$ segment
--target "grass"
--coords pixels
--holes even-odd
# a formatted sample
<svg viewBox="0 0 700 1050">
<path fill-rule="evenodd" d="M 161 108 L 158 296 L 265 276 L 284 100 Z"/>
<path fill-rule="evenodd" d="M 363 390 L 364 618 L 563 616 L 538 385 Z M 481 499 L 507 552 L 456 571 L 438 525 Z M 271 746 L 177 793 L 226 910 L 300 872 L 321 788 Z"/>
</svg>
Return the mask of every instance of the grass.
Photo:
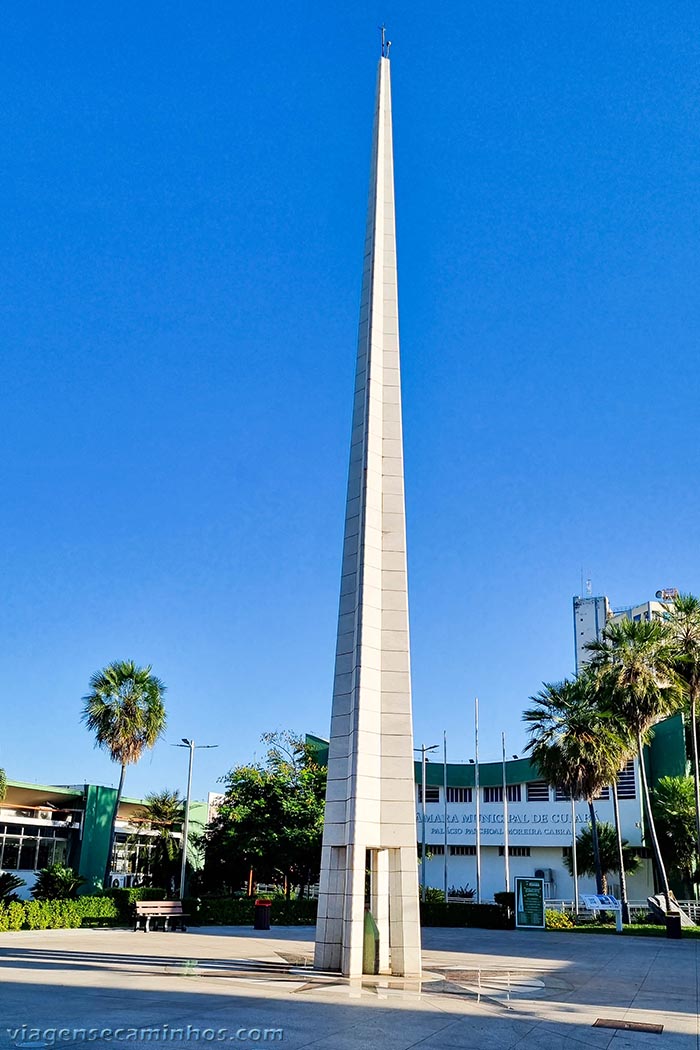
<svg viewBox="0 0 700 1050">
<path fill-rule="evenodd" d="M 635 923 L 623 926 L 623 936 L 666 937 L 666 925 L 644 924 Z M 616 935 L 616 929 L 613 924 L 587 923 L 565 930 L 552 930 L 548 932 L 559 932 L 593 934 Z M 682 939 L 700 939 L 700 926 L 695 926 L 682 929 Z"/>
</svg>

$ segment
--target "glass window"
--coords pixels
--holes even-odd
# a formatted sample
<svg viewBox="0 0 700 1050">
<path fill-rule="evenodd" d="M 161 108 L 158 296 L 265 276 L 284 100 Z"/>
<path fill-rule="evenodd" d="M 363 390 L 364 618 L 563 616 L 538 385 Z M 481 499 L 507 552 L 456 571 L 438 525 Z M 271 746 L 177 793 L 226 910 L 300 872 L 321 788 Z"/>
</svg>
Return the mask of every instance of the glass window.
<svg viewBox="0 0 700 1050">
<path fill-rule="evenodd" d="M 65 865 L 67 863 L 68 847 L 68 839 L 54 839 L 54 854 L 52 863 Z"/>
<path fill-rule="evenodd" d="M 21 842 L 19 857 L 18 868 L 24 870 L 36 870 L 37 837 L 24 835 Z"/>
<path fill-rule="evenodd" d="M 1 868 L 8 870 L 16 870 L 18 866 L 19 852 L 19 845 L 20 841 L 19 836 L 7 836 L 5 840 Z"/>
<path fill-rule="evenodd" d="M 37 862 L 37 869 L 42 869 L 50 866 L 53 862 L 53 850 L 54 844 L 53 839 L 41 836 L 39 843 Z"/>
</svg>

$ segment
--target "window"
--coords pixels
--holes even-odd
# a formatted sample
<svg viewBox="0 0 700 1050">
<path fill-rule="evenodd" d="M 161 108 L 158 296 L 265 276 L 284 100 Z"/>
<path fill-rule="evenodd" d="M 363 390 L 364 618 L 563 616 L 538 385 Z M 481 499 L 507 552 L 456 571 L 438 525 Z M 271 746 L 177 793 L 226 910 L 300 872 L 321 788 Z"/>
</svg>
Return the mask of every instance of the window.
<svg viewBox="0 0 700 1050">
<path fill-rule="evenodd" d="M 569 794 L 564 789 L 557 787 L 555 790 L 555 802 L 570 802 L 571 798 Z"/>
<path fill-rule="evenodd" d="M 508 851 L 509 856 L 514 857 L 531 857 L 531 848 L 523 846 L 510 846 L 509 844 Z M 504 856 L 505 850 L 505 846 L 499 846 L 499 856 Z"/>
<path fill-rule="evenodd" d="M 484 803 L 495 802 L 503 802 L 503 787 L 484 787 Z M 521 785 L 507 785 L 507 800 L 510 802 L 521 802 Z"/>
<path fill-rule="evenodd" d="M 609 800 L 610 796 L 610 787 L 604 787 L 595 797 L 596 800 Z"/>
<path fill-rule="evenodd" d="M 449 846 L 449 854 L 453 856 L 476 856 L 476 846 L 472 845 L 458 845 L 456 846 Z"/>
<path fill-rule="evenodd" d="M 426 859 L 428 859 L 432 856 L 440 856 L 444 855 L 444 844 L 436 845 L 437 844 L 426 843 Z M 422 843 L 417 843 L 417 854 L 420 859 L 422 856 Z"/>
<path fill-rule="evenodd" d="M 439 803 L 440 799 L 440 791 L 439 787 L 426 785 L 426 804 L 430 804 Z M 417 794 L 418 802 L 422 804 L 422 785 L 417 785 Z"/>
<path fill-rule="evenodd" d="M 636 794 L 635 771 L 634 761 L 630 759 L 624 769 L 619 773 L 617 778 L 618 794 L 619 799 L 636 799 Z"/>
<path fill-rule="evenodd" d="M 526 800 L 529 802 L 549 801 L 549 787 L 546 781 L 529 782 L 526 786 Z"/>
<path fill-rule="evenodd" d="M 65 863 L 68 853 L 68 839 L 57 837 L 56 829 L 32 827 L 27 828 L 11 825 L 0 825 L 0 870 L 27 870 L 31 871 L 57 863 Z"/>
<path fill-rule="evenodd" d="M 112 872 L 122 874 L 137 873 L 150 875 L 155 845 L 154 837 L 117 832 L 115 838 L 112 856 L 111 867 Z"/>
<path fill-rule="evenodd" d="M 472 803 L 472 788 L 468 787 L 464 787 L 452 788 L 448 787 L 447 792 L 447 799 L 448 803 Z"/>
</svg>

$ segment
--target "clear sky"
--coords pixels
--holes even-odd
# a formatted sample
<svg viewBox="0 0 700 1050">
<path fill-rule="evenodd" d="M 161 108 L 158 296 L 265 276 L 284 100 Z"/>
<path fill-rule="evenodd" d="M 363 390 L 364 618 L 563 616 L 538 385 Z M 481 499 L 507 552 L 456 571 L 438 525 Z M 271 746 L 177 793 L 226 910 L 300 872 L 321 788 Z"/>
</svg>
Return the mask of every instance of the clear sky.
<svg viewBox="0 0 700 1050">
<path fill-rule="evenodd" d="M 0 257 L 1 760 L 12 777 L 43 782 L 116 782 L 116 771 L 78 723 L 90 673 L 117 657 L 151 664 L 168 685 L 169 726 L 166 741 L 127 775 L 127 794 L 184 786 L 186 754 L 167 745 L 185 735 L 220 747 L 198 755 L 194 791 L 202 796 L 231 765 L 259 754 L 265 729 L 328 732 L 373 98 L 381 19 L 388 23 L 392 55 L 416 743 L 436 743 L 446 728 L 453 758 L 471 754 L 472 697 L 481 696 L 483 758 L 497 758 L 503 728 L 512 754 L 524 745 L 519 712 L 543 679 L 557 679 L 573 670 L 572 596 L 586 577 L 617 606 L 646 599 L 662 586 L 700 591 L 698 451 L 700 10 L 696 4 L 390 3 L 137 3 L 91 6 L 30 1 L 5 8 L 0 46 L 2 250 Z"/>
</svg>

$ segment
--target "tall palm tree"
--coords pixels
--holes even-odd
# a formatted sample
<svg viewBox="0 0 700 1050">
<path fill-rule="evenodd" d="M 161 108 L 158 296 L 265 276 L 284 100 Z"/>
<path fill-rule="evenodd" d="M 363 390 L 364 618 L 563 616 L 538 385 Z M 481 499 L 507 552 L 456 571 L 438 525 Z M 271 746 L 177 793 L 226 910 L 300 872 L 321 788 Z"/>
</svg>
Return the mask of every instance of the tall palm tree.
<svg viewBox="0 0 700 1050">
<path fill-rule="evenodd" d="M 126 767 L 137 762 L 146 748 L 152 748 L 165 729 L 166 719 L 163 697 L 165 690 L 164 684 L 152 674 L 150 666 L 138 668 L 133 661 L 116 661 L 93 675 L 90 681 L 90 691 L 84 698 L 82 721 L 95 735 L 95 745 L 108 751 L 112 760 L 121 765 L 120 778 L 112 818 L 104 881 L 104 885 L 108 885 L 118 809 L 123 790 Z"/>
<path fill-rule="evenodd" d="M 588 803 L 592 833 L 592 845 L 595 861 L 597 893 L 602 893 L 603 881 L 599 850 L 594 800 L 616 776 L 621 764 L 624 746 L 615 720 L 596 704 L 588 675 L 584 673 L 576 679 L 555 683 L 545 683 L 543 689 L 530 700 L 536 705 L 524 712 L 523 719 L 528 726 L 530 739 L 526 747 L 542 777 L 552 784 L 564 790 L 574 799 L 584 799 Z"/>
<path fill-rule="evenodd" d="M 0 768 L 0 802 L 5 798 L 7 787 L 7 783 L 5 770 Z"/>
<path fill-rule="evenodd" d="M 605 691 L 606 702 L 612 715 L 628 728 L 638 756 L 647 825 L 659 878 L 668 909 L 670 905 L 670 890 L 653 817 L 647 774 L 644 759 L 644 744 L 648 742 L 654 724 L 678 709 L 683 699 L 682 684 L 674 668 L 675 653 L 669 628 L 660 621 L 636 621 L 625 619 L 605 625 L 601 639 L 590 643 L 587 647 L 592 656 L 590 667 Z"/>
<path fill-rule="evenodd" d="M 689 715 L 694 784 L 696 843 L 696 854 L 700 858 L 700 774 L 698 750 L 697 720 L 700 697 L 700 599 L 692 594 L 681 594 L 676 597 L 669 613 L 668 624 L 677 652 L 676 670 L 684 683 L 689 705 Z"/>
</svg>

